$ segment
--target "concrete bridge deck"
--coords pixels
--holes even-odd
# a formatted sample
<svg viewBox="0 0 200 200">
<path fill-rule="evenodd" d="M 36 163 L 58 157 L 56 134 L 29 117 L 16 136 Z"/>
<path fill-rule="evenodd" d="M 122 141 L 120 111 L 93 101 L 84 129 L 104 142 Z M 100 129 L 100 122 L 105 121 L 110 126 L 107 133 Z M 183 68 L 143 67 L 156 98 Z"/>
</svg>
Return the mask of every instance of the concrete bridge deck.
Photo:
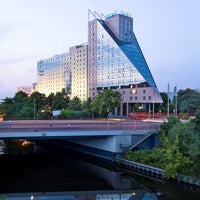
<svg viewBox="0 0 200 200">
<path fill-rule="evenodd" d="M 161 122 L 155 121 L 151 122 L 147 121 L 136 121 L 116 119 L 110 120 L 28 120 L 8 121 L 4 121 L 0 122 L 0 139 L 19 138 L 29 139 L 40 138 L 41 140 L 41 136 L 51 137 L 52 138 L 65 137 L 97 136 L 106 136 L 126 134 L 136 130 L 140 130 L 141 135 L 145 130 L 155 130 L 159 128 Z"/>
<path fill-rule="evenodd" d="M 87 155 L 95 156 L 97 157 L 114 161 L 117 158 L 121 157 L 127 150 L 131 148 L 140 141 L 144 141 L 141 148 L 152 148 L 155 144 L 155 135 L 160 126 L 162 122 L 148 121 L 114 120 L 52 120 L 40 121 L 8 121 L 0 122 L 0 140 L 20 139 L 25 140 L 34 141 L 37 145 L 42 147 L 51 148 L 51 147 L 61 149 L 64 151 L 68 149 L 72 151 L 77 151 Z"/>
</svg>

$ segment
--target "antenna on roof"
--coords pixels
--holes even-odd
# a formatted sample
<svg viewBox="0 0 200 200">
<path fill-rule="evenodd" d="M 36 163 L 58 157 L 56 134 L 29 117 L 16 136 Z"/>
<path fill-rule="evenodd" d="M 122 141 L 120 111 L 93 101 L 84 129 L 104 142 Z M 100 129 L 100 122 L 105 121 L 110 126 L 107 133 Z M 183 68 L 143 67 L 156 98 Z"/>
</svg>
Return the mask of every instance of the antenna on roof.
<svg viewBox="0 0 200 200">
<path fill-rule="evenodd" d="M 95 17 L 98 18 L 102 19 L 102 15 L 101 17 L 95 10 L 94 13 Z M 96 17 L 96 16 L 97 16 L 98 17 Z"/>
<path fill-rule="evenodd" d="M 106 18 L 104 14 L 102 12 L 101 14 L 101 19 L 105 19 Z"/>
<path fill-rule="evenodd" d="M 103 19 L 104 18 L 105 20 L 105 17 L 102 13 L 100 14 L 95 11 L 93 13 L 89 8 L 88 10 L 88 21 L 92 20 L 91 19 L 91 15 L 92 17 L 92 19 Z"/>
</svg>

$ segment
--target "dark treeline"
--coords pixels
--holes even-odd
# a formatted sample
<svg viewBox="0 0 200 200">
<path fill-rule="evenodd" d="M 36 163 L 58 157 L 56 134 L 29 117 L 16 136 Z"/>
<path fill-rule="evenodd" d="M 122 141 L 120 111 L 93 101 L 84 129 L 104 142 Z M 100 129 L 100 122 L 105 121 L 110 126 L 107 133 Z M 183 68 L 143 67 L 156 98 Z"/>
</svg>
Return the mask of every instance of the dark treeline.
<svg viewBox="0 0 200 200">
<path fill-rule="evenodd" d="M 60 92 L 55 93 L 57 94 L 52 93 L 47 97 L 43 94 L 36 92 L 32 93 L 30 96 L 22 91 L 17 92 L 13 98 L 5 98 L 3 102 L 0 105 L 0 115 L 4 115 L 4 120 L 17 119 L 51 119 L 53 116 L 53 110 L 59 110 L 61 111 L 57 118 L 60 119 L 88 118 L 97 117 L 107 117 L 109 113 L 113 111 L 114 108 L 120 106 L 121 99 L 121 95 L 118 91 L 106 90 L 99 94 L 96 99 L 92 101 L 90 98 L 83 102 L 77 97 L 70 99 L 66 94 L 64 90 Z"/>
<path fill-rule="evenodd" d="M 191 115 L 195 116 L 196 111 L 199 110 L 200 110 L 200 92 L 196 90 L 191 89 L 187 88 L 189 89 L 181 90 L 180 90 L 170 98 L 169 103 L 169 111 L 172 115 L 173 114 L 175 110 L 176 99 L 177 97 L 177 111 L 180 117 L 186 117 Z M 168 98 L 168 94 L 163 92 L 161 95 L 163 100 L 163 104 L 160 106 L 161 105 L 157 105 L 157 108 L 166 113 L 167 111 Z"/>
<path fill-rule="evenodd" d="M 64 90 L 56 93 L 57 94 L 52 93 L 47 96 L 44 94 L 37 92 L 35 92 L 29 95 L 22 91 L 16 93 L 13 98 L 6 97 L 0 105 L 0 116 L 4 115 L 4 120 L 15 119 L 51 119 L 52 117 L 53 110 L 61 110 L 61 113 L 56 117 L 59 119 L 66 119 L 102 117 L 108 117 L 109 112 L 113 112 L 115 107 L 119 107 L 121 102 L 121 95 L 118 91 L 114 91 L 106 89 L 101 93 L 97 96 L 95 100 L 91 100 L 90 98 L 83 102 L 77 96 L 72 99 L 66 94 Z M 179 90 L 177 94 L 177 107 L 178 115 L 183 118 L 191 115 L 195 115 L 196 111 L 200 109 L 200 94 L 197 90 L 187 89 L 185 90 Z M 155 112 L 167 113 L 168 101 L 168 97 L 167 93 L 161 93 L 163 104 L 155 104 Z M 174 114 L 176 97 L 170 98 L 169 105 L 169 109 L 170 115 Z M 136 103 L 134 106 L 134 111 L 146 111 L 139 109 L 140 105 Z"/>
</svg>

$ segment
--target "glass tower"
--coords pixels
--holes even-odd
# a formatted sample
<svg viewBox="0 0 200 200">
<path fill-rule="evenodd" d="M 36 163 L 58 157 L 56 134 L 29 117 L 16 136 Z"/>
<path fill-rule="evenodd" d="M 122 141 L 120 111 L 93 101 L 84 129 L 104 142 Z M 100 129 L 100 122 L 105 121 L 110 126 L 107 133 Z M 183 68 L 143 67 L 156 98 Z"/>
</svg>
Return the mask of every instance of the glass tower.
<svg viewBox="0 0 200 200">
<path fill-rule="evenodd" d="M 122 12 L 120 15 L 115 12 L 106 16 L 97 14 L 96 12 L 92 13 L 89 9 L 89 14 L 93 16 L 94 19 L 88 22 L 88 81 L 89 95 L 93 100 L 99 92 L 106 88 L 118 90 L 122 93 L 123 99 L 122 103 L 126 105 L 126 113 L 131 112 L 130 107 L 135 103 L 139 103 L 143 108 L 147 108 L 147 104 L 162 103 L 162 99 L 159 93 L 152 75 L 141 50 L 133 30 L 133 18 L 130 17 L 130 14 Z"/>
</svg>

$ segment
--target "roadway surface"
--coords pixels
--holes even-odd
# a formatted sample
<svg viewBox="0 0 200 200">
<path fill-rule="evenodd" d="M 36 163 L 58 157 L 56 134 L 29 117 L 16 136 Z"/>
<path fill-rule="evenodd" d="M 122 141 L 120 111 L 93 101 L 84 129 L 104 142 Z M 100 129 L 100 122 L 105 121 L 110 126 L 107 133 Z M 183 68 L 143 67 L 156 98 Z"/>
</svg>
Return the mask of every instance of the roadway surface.
<svg viewBox="0 0 200 200">
<path fill-rule="evenodd" d="M 29 120 L 7 121 L 1 121 L 0 124 L 0 133 L 5 132 L 25 132 L 30 131 L 28 132 L 47 131 L 49 132 L 54 131 L 85 131 L 116 130 L 154 130 L 158 129 L 159 127 L 163 122 L 161 121 L 155 121 L 129 120 L 112 119 L 110 120 Z"/>
<path fill-rule="evenodd" d="M 73 137 L 99 137 L 106 136 L 127 134 L 127 133 L 131 134 L 134 132 L 138 134 L 144 134 L 148 131 L 154 131 L 158 130 L 162 122 L 158 121 L 135 121 L 127 120 L 112 119 L 108 120 L 34 120 L 4 121 L 0 121 L 0 139 L 39 139 L 43 138 L 56 139 L 64 137 L 66 138 Z M 136 132 L 140 129 L 141 131 Z"/>
</svg>

